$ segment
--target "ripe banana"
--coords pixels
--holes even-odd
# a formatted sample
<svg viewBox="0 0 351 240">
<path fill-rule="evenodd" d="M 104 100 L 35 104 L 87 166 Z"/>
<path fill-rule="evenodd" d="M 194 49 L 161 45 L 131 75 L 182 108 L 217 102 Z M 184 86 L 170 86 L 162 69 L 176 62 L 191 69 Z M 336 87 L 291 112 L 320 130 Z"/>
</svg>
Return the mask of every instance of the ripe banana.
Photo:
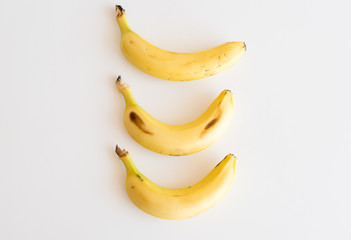
<svg viewBox="0 0 351 240">
<path fill-rule="evenodd" d="M 127 170 L 126 185 L 126 190 L 129 197 L 134 204 L 143 211 L 156 217 L 172 220 L 188 218 L 199 214 L 207 210 L 223 197 L 231 185 L 234 179 L 236 163 L 236 157 L 231 154 L 229 154 L 203 179 L 194 185 L 185 188 L 177 189 L 172 189 L 161 187 L 152 182 L 138 171 L 127 151 L 116 146 L 116 153 L 123 162 Z"/>
<path fill-rule="evenodd" d="M 155 152 L 168 155 L 177 156 L 185 155 L 201 151 L 215 142 L 226 130 L 232 118 L 234 109 L 233 98 L 233 93 L 229 90 L 223 90 L 220 94 L 212 103 L 209 107 L 200 117 L 193 121 L 182 125 L 172 125 L 166 124 L 155 119 L 137 104 L 128 85 L 122 81 L 120 75 L 117 79 L 116 84 L 119 90 L 123 95 L 126 103 L 126 107 L 124 115 L 124 123 L 127 131 L 133 139 L 143 146 Z"/>
<path fill-rule="evenodd" d="M 127 23 L 124 10 L 120 5 L 116 5 L 117 21 L 121 31 L 121 48 L 124 55 L 135 67 L 148 74 L 158 78 L 169 80 L 180 81 L 193 80 L 208 77 L 227 69 L 236 63 L 246 51 L 246 46 L 244 42 L 228 42 L 213 48 L 204 51 L 192 53 L 178 53 L 166 51 L 155 46 L 146 41 L 141 37 L 130 29 Z"/>
</svg>

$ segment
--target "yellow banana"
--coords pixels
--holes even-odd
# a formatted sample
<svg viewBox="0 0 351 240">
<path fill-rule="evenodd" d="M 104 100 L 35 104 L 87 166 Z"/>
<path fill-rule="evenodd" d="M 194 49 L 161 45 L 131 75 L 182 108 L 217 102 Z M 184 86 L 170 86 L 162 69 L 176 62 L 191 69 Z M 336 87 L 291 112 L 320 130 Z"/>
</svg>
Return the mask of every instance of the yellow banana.
<svg viewBox="0 0 351 240">
<path fill-rule="evenodd" d="M 125 165 L 127 173 L 126 182 L 126 190 L 128 195 L 131 200 L 138 208 L 147 213 L 156 217 L 172 220 L 188 218 L 200 214 L 208 209 L 221 199 L 230 187 L 234 179 L 236 163 L 236 157 L 231 154 L 229 154 L 203 179 L 194 185 L 185 188 L 177 189 L 172 189 L 161 187 L 152 182 L 138 171 L 127 151 L 116 146 L 116 152 Z"/>
<path fill-rule="evenodd" d="M 116 5 L 117 21 L 121 31 L 121 48 L 124 55 L 135 67 L 148 74 L 158 78 L 169 80 L 180 81 L 193 80 L 208 77 L 227 69 L 236 63 L 246 51 L 246 46 L 244 42 L 228 42 L 213 48 L 204 51 L 192 53 L 177 53 L 163 50 L 151 44 L 130 29 L 127 23 L 124 10 L 120 5 Z"/>
<path fill-rule="evenodd" d="M 128 85 L 122 81 L 120 75 L 116 82 L 117 87 L 124 97 L 126 103 L 126 107 L 124 115 L 124 123 L 128 133 L 137 142 L 152 151 L 163 154 L 175 156 L 185 155 L 197 152 L 206 148 L 215 142 L 226 130 L 229 125 L 233 115 L 234 108 L 232 91 L 228 90 L 222 91 L 205 112 L 200 117 L 193 121 L 182 125 L 172 125 L 161 122 L 155 119 L 137 104 Z"/>
</svg>

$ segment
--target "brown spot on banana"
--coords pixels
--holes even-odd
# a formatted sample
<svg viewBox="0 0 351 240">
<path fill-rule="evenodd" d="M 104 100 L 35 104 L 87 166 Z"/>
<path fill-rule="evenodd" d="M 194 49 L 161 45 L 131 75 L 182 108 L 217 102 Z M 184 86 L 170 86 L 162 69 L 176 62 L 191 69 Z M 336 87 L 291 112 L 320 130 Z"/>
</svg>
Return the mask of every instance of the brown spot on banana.
<svg viewBox="0 0 351 240">
<path fill-rule="evenodd" d="M 144 181 L 144 180 L 139 174 L 135 175 L 142 181 Z M 132 186 L 132 188 L 133 188 L 133 187 Z"/>
<path fill-rule="evenodd" d="M 207 124 L 204 128 L 200 134 L 200 138 L 201 138 L 207 133 L 210 128 L 211 128 L 218 122 L 219 118 L 218 117 L 211 120 L 211 121 L 207 123 Z"/>
<path fill-rule="evenodd" d="M 204 128 L 200 134 L 200 138 L 201 138 L 207 133 L 209 129 L 213 128 L 214 125 L 218 123 L 222 114 L 221 110 L 220 109 L 216 110 L 218 111 L 215 118 L 214 118 L 206 124 Z M 217 105 L 220 105 L 221 101 L 220 103 Z"/>
<path fill-rule="evenodd" d="M 130 112 L 129 117 L 130 121 L 133 123 L 143 132 L 150 135 L 153 135 L 153 133 L 146 129 L 145 124 L 143 120 L 134 112 Z"/>
<path fill-rule="evenodd" d="M 135 42 L 131 40 L 130 39 L 129 43 L 132 44 Z"/>
<path fill-rule="evenodd" d="M 213 126 L 218 122 L 218 118 L 216 118 L 212 120 L 205 126 L 204 130 L 207 130 Z"/>
</svg>

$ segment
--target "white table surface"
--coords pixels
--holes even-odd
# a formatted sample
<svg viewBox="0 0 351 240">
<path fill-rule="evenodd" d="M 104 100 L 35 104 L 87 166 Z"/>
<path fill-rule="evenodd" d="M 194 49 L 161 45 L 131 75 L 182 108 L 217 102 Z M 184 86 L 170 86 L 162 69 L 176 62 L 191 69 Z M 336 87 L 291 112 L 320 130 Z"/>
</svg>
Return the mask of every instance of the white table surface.
<svg viewBox="0 0 351 240">
<path fill-rule="evenodd" d="M 350 239 L 351 127 L 351 90 L 350 57 L 351 53 L 350 2 L 345 0 L 249 1 L 163 1 L 159 0 L 137 1 L 85 1 L 5 0 L 0 5 L 0 239 L 66 240 L 150 239 L 270 239 Z M 164 156 L 147 150 L 130 138 L 123 125 L 124 100 L 114 85 L 115 77 L 120 74 L 130 84 L 136 99 L 151 115 L 166 123 L 181 124 L 197 118 L 223 89 L 231 89 L 235 96 L 235 115 L 229 129 L 219 141 L 204 151 L 184 157 Z M 125 192 L 125 169 L 114 153 L 115 143 L 129 150 L 139 170 L 160 186 L 176 188 L 190 185 L 200 180 L 229 152 L 238 156 L 237 174 L 233 186 L 223 199 L 205 213 L 186 220 L 170 221 L 159 219 L 146 214 L 132 204 Z M 145 39 L 164 49 L 182 52 L 200 51 L 228 41 L 246 41 L 248 51 L 232 69 L 206 79 L 188 82 L 171 82 L 149 76 L 133 67 L 122 55 L 119 47 L 120 33 L 115 18 L 114 6 L 117 2 L 124 7 L 131 27 Z"/>
</svg>

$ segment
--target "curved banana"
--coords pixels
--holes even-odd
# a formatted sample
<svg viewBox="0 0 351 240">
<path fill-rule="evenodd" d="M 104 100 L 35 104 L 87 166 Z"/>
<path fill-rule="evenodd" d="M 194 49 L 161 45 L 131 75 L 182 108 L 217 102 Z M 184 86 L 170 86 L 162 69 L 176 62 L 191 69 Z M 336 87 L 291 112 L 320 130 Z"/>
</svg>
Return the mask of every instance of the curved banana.
<svg viewBox="0 0 351 240">
<path fill-rule="evenodd" d="M 236 63 L 246 51 L 246 46 L 244 42 L 229 42 L 204 51 L 192 53 L 178 53 L 166 51 L 155 46 L 146 41 L 141 37 L 130 29 L 127 23 L 124 10 L 120 5 L 116 5 L 117 21 L 121 31 L 121 48 L 124 55 L 135 67 L 146 73 L 155 77 L 167 80 L 182 81 L 199 79 L 211 76 L 217 73 L 227 69 Z"/>
<path fill-rule="evenodd" d="M 161 187 L 152 182 L 138 171 L 133 162 L 128 152 L 116 146 L 116 152 L 125 165 L 127 171 L 126 184 L 126 190 L 128 195 L 131 200 L 138 208 L 147 213 L 156 217 L 172 220 L 188 218 L 200 214 L 208 209 L 221 199 L 230 187 L 234 179 L 236 163 L 236 157 L 229 153 L 206 177 L 194 185 L 185 188 L 177 189 L 172 189 Z"/>
<path fill-rule="evenodd" d="M 124 123 L 127 131 L 135 141 L 152 151 L 163 154 L 177 156 L 185 155 L 201 151 L 215 142 L 226 130 L 232 118 L 234 109 L 233 98 L 233 93 L 229 90 L 223 90 L 220 94 L 212 103 L 209 107 L 200 117 L 193 121 L 182 125 L 174 125 L 166 124 L 155 119 L 137 104 L 128 85 L 122 81 L 120 75 L 116 82 L 117 87 L 124 97 L 126 103 L 126 107 L 124 115 Z"/>
</svg>

